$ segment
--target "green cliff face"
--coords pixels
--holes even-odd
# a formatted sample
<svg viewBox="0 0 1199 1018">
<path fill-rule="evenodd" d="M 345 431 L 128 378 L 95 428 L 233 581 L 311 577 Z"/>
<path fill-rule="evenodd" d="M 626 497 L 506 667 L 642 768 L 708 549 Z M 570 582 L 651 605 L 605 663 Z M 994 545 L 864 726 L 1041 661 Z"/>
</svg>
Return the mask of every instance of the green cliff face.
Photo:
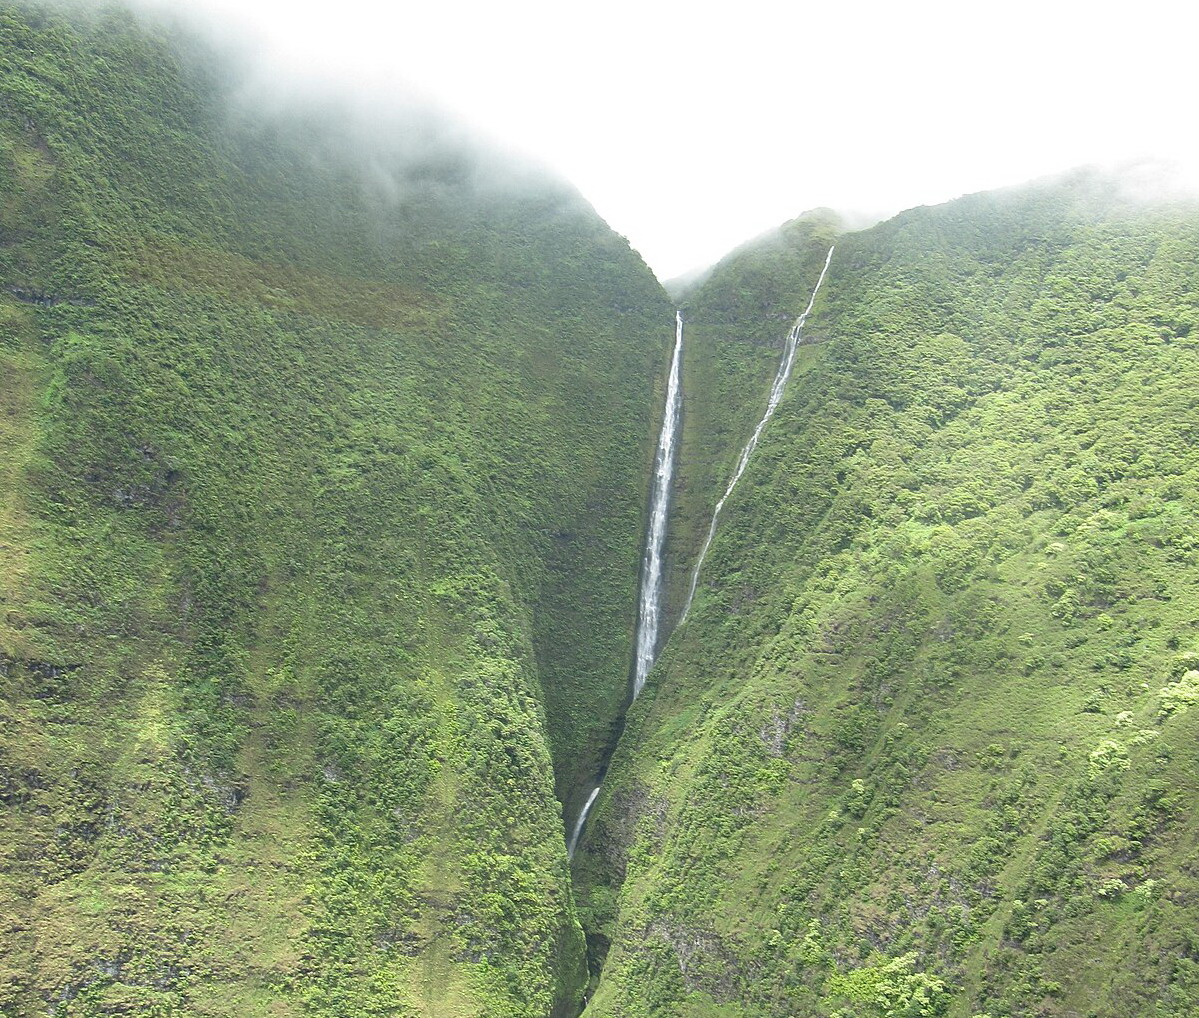
<svg viewBox="0 0 1199 1018">
<path fill-rule="evenodd" d="M 193 40 L 139 25 L 126 13 L 66 14 L 0 4 L 0 1013 L 193 1015 L 544 1014 L 576 1010 L 586 970 L 563 844 L 562 806 L 594 772 L 625 693 L 641 522 L 657 397 L 673 334 L 673 309 L 648 270 L 573 191 L 455 144 L 434 121 L 394 123 L 376 139 L 345 109 L 257 112 L 236 100 L 230 67 Z"/>
<path fill-rule="evenodd" d="M 868 231 L 840 237 L 786 397 L 723 516 L 688 622 L 676 631 L 635 709 L 576 861 L 576 892 L 599 978 L 588 1014 L 622 1016 L 1189 1016 L 1199 1008 L 1199 825 L 1192 807 L 1199 792 L 1199 587 L 1195 537 L 1199 529 L 1199 217 L 1192 209 L 1134 207 L 1103 182 L 1086 177 L 911 211 Z M 739 450 L 761 411 L 787 324 L 805 307 L 834 227 L 822 214 L 792 223 L 778 237 L 733 256 L 685 300 L 689 423 L 676 535 L 676 592 Z"/>
<path fill-rule="evenodd" d="M 572 1017 L 584 1006 L 597 1018 L 1190 1018 L 1199 1008 L 1199 311 L 1199 212 L 1133 203 L 1091 175 L 917 210 L 851 235 L 830 212 L 811 213 L 732 254 L 680 298 L 687 324 L 683 440 L 668 544 L 667 614 L 677 620 L 713 509 L 763 408 L 783 339 L 837 245 L 786 394 L 721 519 L 688 621 L 674 633 L 625 727 L 571 873 L 562 837 L 621 731 L 646 493 L 673 333 L 673 305 L 638 257 L 566 186 L 472 148 L 435 117 L 274 100 L 256 110 L 235 63 L 188 36 L 121 13 L 0 1 L 0 1015 Z"/>
</svg>

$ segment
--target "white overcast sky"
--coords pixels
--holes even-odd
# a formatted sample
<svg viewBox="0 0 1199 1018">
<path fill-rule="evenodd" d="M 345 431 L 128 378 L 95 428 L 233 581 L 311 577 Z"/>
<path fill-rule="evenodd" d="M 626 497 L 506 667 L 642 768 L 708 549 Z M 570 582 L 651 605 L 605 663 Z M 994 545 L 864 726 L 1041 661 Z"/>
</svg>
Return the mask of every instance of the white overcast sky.
<svg viewBox="0 0 1199 1018">
<path fill-rule="evenodd" d="M 261 36 L 261 58 L 270 75 L 330 78 L 368 92 L 425 92 L 486 135 L 537 159 L 568 178 L 664 279 L 707 264 L 753 236 L 817 205 L 880 215 L 1095 162 L 1154 157 L 1180 159 L 1199 180 L 1199 72 L 1195 55 L 1199 20 L 1188 3 L 1024 2 L 803 3 L 606 0 L 585 4 L 539 0 L 145 0 L 159 6 L 200 11 L 248 37 Z"/>
</svg>

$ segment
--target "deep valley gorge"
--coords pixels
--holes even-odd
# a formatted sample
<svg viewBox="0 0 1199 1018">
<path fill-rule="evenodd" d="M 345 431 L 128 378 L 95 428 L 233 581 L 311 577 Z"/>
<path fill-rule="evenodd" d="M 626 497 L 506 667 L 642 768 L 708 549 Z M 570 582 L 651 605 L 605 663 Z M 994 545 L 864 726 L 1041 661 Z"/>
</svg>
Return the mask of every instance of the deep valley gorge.
<svg viewBox="0 0 1199 1018">
<path fill-rule="evenodd" d="M 0 2 L 0 1015 L 358 1018 L 1194 1018 L 1199 1000 L 1199 201 L 1131 193 L 1118 176 L 1086 169 L 901 213 L 865 228 L 817 208 L 738 248 L 698 277 L 666 286 L 571 185 L 471 140 L 429 110 L 362 111 L 343 98 L 253 104 L 231 51 L 172 23 L 113 4 Z"/>
</svg>

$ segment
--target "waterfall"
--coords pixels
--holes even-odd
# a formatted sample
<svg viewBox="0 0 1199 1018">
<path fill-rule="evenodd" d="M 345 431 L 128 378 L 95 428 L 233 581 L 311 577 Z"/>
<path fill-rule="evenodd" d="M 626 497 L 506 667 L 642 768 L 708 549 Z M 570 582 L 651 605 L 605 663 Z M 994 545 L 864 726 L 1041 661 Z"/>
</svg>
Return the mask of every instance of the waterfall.
<svg viewBox="0 0 1199 1018">
<path fill-rule="evenodd" d="M 686 620 L 695 594 L 701 569 L 715 534 L 719 518 L 726 502 L 743 474 L 765 428 L 781 399 L 791 372 L 804 325 L 813 308 L 816 298 L 829 267 L 835 246 L 828 250 L 825 262 L 806 309 L 796 320 L 786 339 L 783 355 L 769 397 L 765 413 L 741 453 L 734 473 L 723 495 L 716 505 L 707 535 L 693 571 L 689 590 L 680 620 L 680 624 Z"/>
<path fill-rule="evenodd" d="M 681 364 L 683 340 L 683 321 L 681 312 L 676 312 L 676 340 L 668 378 L 665 409 L 654 464 L 649 519 L 642 565 L 635 647 L 636 653 L 631 697 L 634 701 L 640 694 L 655 660 L 660 640 L 663 556 L 681 416 Z M 804 325 L 811 312 L 830 265 L 834 247 L 830 247 L 807 307 L 796 320 L 785 341 L 783 355 L 769 395 L 765 412 L 741 453 L 732 478 L 715 508 L 707 535 L 695 566 L 680 623 L 686 620 L 696 590 L 701 569 L 715 534 L 719 518 L 726 502 L 743 474 L 767 424 L 781 400 L 792 369 Z M 567 846 L 568 859 L 572 859 L 590 811 L 602 788 L 598 783 L 590 793 L 577 819 Z"/>
<path fill-rule="evenodd" d="M 682 313 L 676 312 L 676 337 L 668 379 L 664 415 L 655 458 L 650 497 L 649 520 L 642 563 L 635 647 L 636 653 L 631 696 L 634 700 L 641 692 L 654 661 L 659 642 L 661 613 L 663 558 L 671 490 L 678 442 L 681 413 L 681 366 L 683 335 Z M 568 859 L 572 859 L 589 813 L 602 787 L 597 784 L 588 797 L 577 819 L 567 846 Z"/>
<path fill-rule="evenodd" d="M 582 809 L 575 825 L 567 847 L 568 860 L 572 859 L 587 817 L 602 787 L 597 785 L 591 792 Z"/>
<path fill-rule="evenodd" d="M 664 416 L 656 453 L 650 503 L 650 515 L 642 567 L 636 640 L 636 657 L 633 681 L 632 696 L 635 700 L 642 690 L 658 649 L 661 615 L 663 556 L 681 413 L 681 362 L 683 338 L 683 321 L 681 313 L 676 312 L 676 340 L 668 379 Z"/>
</svg>

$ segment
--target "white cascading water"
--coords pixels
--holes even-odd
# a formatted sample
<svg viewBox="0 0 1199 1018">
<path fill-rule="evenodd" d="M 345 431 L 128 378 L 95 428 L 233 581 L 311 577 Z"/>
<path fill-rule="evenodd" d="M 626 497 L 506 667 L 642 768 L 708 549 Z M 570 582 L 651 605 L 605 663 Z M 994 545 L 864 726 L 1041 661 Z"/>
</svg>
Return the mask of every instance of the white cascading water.
<svg viewBox="0 0 1199 1018">
<path fill-rule="evenodd" d="M 579 839 L 581 835 L 587 816 L 601 789 L 600 786 L 596 786 L 590 794 L 577 820 L 567 846 L 568 859 L 572 859 Z"/>
<path fill-rule="evenodd" d="M 663 557 L 681 414 L 681 362 L 683 338 L 683 321 L 681 313 L 676 312 L 676 338 L 667 386 L 665 410 L 655 461 L 650 503 L 650 516 L 643 559 L 636 640 L 636 655 L 632 693 L 634 700 L 641 693 L 656 656 L 660 634 Z"/>
<path fill-rule="evenodd" d="M 656 453 L 650 499 L 649 521 L 642 567 L 637 627 L 635 643 L 636 653 L 632 691 L 635 700 L 642 690 L 656 656 L 660 632 L 663 556 L 681 413 L 681 363 L 683 336 L 683 322 L 681 313 L 676 312 L 676 339 L 668 378 L 664 416 Z M 568 858 L 572 858 L 589 813 L 601 790 L 598 785 L 592 790 L 579 815 L 568 843 Z"/>
<path fill-rule="evenodd" d="M 818 293 L 826 275 L 835 247 L 829 249 L 824 265 L 812 293 L 808 306 L 795 322 L 787 338 L 782 359 L 770 393 L 765 413 L 742 451 L 735 470 L 724 494 L 716 505 L 707 535 L 694 569 L 688 594 L 680 620 L 680 624 L 686 621 L 696 590 L 701 569 L 715 534 L 719 518 L 725 504 L 744 472 L 766 426 L 782 398 L 792 368 L 804 325 L 813 308 Z"/>
</svg>

